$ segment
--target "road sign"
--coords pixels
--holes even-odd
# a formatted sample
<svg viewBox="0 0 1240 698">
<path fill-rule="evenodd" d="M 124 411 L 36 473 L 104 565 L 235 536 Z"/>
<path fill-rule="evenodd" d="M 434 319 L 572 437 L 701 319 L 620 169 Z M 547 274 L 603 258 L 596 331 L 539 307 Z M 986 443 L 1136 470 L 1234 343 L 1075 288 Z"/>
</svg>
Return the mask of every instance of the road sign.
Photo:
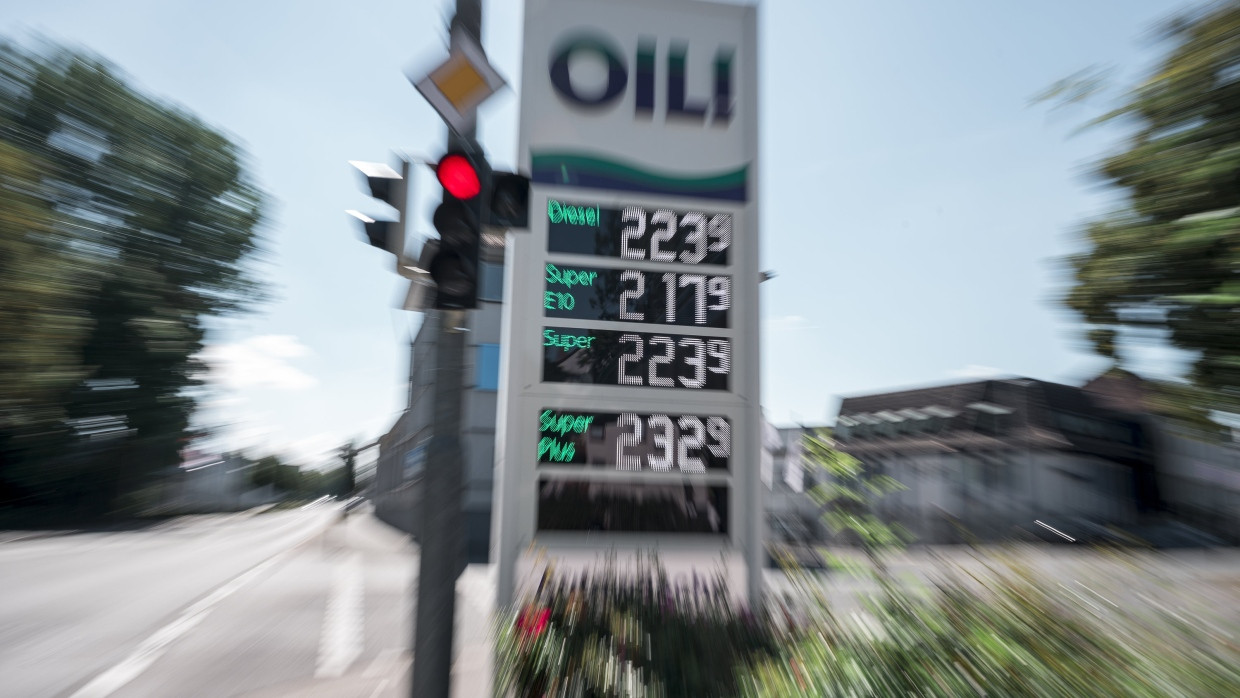
<svg viewBox="0 0 1240 698">
<path fill-rule="evenodd" d="M 417 89 L 438 112 L 450 128 L 459 133 L 465 133 L 474 122 L 476 108 L 505 84 L 503 79 L 488 62 L 479 44 L 467 32 L 458 32 L 453 41 L 453 48 L 447 60 L 420 80 L 411 80 Z"/>
<path fill-rule="evenodd" d="M 519 553 L 533 544 L 553 555 L 573 549 L 675 549 L 679 558 L 696 554 L 710 566 L 722 552 L 745 563 L 753 596 L 762 565 L 758 348 L 758 303 L 756 7 L 685 0 L 633 0 L 623 3 L 527 0 L 521 103 L 520 154 L 522 169 L 531 173 L 529 235 L 511 237 L 508 257 L 493 516 L 492 560 L 498 563 L 498 601 L 510 602 Z"/>
</svg>

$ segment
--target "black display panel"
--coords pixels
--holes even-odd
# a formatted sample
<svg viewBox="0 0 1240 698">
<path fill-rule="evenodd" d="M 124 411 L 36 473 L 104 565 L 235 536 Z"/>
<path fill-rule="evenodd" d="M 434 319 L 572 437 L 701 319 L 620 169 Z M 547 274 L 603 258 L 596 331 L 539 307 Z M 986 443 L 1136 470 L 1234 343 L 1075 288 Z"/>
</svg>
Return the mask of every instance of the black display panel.
<svg viewBox="0 0 1240 698">
<path fill-rule="evenodd" d="M 731 276 L 694 273 L 657 272 L 559 265 L 547 263 L 544 270 L 545 289 L 543 299 L 544 314 L 549 317 L 695 326 L 728 328 L 732 294 Z"/>
<path fill-rule="evenodd" d="M 710 213 L 698 211 L 676 211 L 652 207 L 629 206 L 622 208 L 606 208 L 593 203 L 571 202 L 548 199 L 548 252 L 613 257 L 632 260 L 644 260 L 696 264 L 727 265 L 733 234 L 733 219 L 730 213 Z"/>
<path fill-rule="evenodd" d="M 732 361 L 731 341 L 727 338 L 557 327 L 546 327 L 543 331 L 543 382 L 551 382 L 680 389 L 728 390 Z"/>
<path fill-rule="evenodd" d="M 732 447 L 731 421 L 721 416 L 584 412 L 546 408 L 539 413 L 538 463 L 552 465 L 571 465 L 631 471 L 695 474 L 728 470 Z"/>
<path fill-rule="evenodd" d="M 603 482 L 580 479 L 541 478 L 538 484 L 538 504 L 537 523 L 539 531 L 571 531 L 727 534 L 728 530 L 729 492 L 726 486 L 686 483 L 668 484 Z"/>
</svg>

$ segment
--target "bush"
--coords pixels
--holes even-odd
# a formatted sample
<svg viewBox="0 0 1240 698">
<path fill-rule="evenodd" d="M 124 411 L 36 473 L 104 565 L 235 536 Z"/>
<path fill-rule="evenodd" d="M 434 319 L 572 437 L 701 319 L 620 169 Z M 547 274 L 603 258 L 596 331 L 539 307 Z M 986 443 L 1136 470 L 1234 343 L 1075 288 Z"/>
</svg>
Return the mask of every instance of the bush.
<svg viewBox="0 0 1240 698">
<path fill-rule="evenodd" d="M 609 566 L 597 574 L 572 578 L 548 571 L 534 594 L 502 620 L 497 646 L 497 696 L 742 696 L 781 698 L 792 696 L 1192 696 L 1240 696 L 1240 649 L 1227 631 L 1149 602 L 1115 604 L 1095 588 L 1037 576 L 1013 558 L 981 575 L 958 570 L 931 586 L 919 589 L 896 583 L 889 575 L 868 573 L 877 590 L 860 595 L 864 612 L 843 614 L 840 606 L 827 602 L 817 581 L 801 576 L 801 594 L 790 607 L 774 601 L 778 613 L 751 614 L 732 605 L 721 576 L 708 581 L 695 579 L 692 587 L 671 585 L 657 563 L 624 577 Z M 1158 585 L 1128 562 L 1107 572 L 1119 590 Z"/>
<path fill-rule="evenodd" d="M 1093 602 L 1051 580 L 1039 579 L 1013 561 L 984 579 L 974 577 L 968 585 L 957 578 L 939 583 L 926 598 L 896 584 L 880 583 L 881 591 L 866 600 L 867 615 L 842 622 L 827 606 L 818 606 L 813 621 L 780 657 L 762 662 L 742 679 L 742 695 L 758 697 L 815 696 L 1233 696 L 1240 695 L 1240 648 L 1169 612 L 1141 604 L 1129 611 L 1096 597 Z"/>
<path fill-rule="evenodd" d="M 641 561 L 635 571 L 621 575 L 611 562 L 593 574 L 563 575 L 547 569 L 537 591 L 503 619 L 498 630 L 496 666 L 500 695 L 597 697 L 626 696 L 731 696 L 737 692 L 735 668 L 746 665 L 753 658 L 776 656 L 778 644 L 770 623 L 733 604 L 721 573 L 709 580 L 694 576 L 691 584 L 672 585 L 658 561 Z"/>
</svg>

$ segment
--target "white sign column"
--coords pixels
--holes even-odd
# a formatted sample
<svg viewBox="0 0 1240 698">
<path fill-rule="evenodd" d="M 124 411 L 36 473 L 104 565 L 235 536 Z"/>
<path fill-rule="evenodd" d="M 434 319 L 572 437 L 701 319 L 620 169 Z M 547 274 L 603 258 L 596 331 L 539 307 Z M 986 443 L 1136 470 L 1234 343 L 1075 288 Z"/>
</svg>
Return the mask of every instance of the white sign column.
<svg viewBox="0 0 1240 698">
<path fill-rule="evenodd" d="M 527 0 L 521 109 L 521 163 L 532 179 L 529 234 L 509 235 L 503 329 L 492 542 L 500 605 L 512 601 L 515 565 L 531 544 L 555 554 L 658 549 L 664 558 L 718 559 L 718 553 L 745 562 L 751 599 L 760 595 L 762 491 L 759 479 L 760 434 L 757 165 L 756 7 L 685 1 L 641 0 L 623 3 Z"/>
</svg>

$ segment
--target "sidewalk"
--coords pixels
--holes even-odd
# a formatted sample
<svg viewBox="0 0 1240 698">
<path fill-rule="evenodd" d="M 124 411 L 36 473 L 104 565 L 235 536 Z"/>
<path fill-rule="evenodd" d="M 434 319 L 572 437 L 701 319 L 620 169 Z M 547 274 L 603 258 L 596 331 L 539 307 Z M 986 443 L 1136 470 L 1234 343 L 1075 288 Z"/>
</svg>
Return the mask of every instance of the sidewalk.
<svg viewBox="0 0 1240 698">
<path fill-rule="evenodd" d="M 490 565 L 470 565 L 457 581 L 456 619 L 454 637 L 455 650 L 451 676 L 453 698 L 485 698 L 492 695 L 492 647 L 490 626 L 494 595 L 494 567 Z M 416 585 L 406 589 L 410 603 L 389 610 L 399 615 L 404 641 L 400 651 L 385 651 L 371 661 L 356 665 L 343 676 L 328 679 L 308 677 L 295 683 L 285 684 L 246 694 L 244 698 L 282 698 L 288 696 L 303 698 L 408 698 L 411 694 L 412 653 L 409 648 L 412 639 L 413 609 L 416 590 Z M 418 563 L 418 548 L 407 535 L 377 519 L 368 511 L 355 511 L 345 520 L 321 533 L 317 545 L 344 547 L 365 553 L 400 554 L 415 573 Z"/>
<path fill-rule="evenodd" d="M 495 596 L 496 566 L 491 564 L 468 565 L 457 582 L 457 598 L 454 660 L 452 670 L 452 698 L 478 698 L 492 695 L 493 659 L 493 642 L 491 627 Z"/>
<path fill-rule="evenodd" d="M 468 566 L 457 581 L 457 600 L 455 612 L 454 657 L 451 673 L 451 697 L 456 698 L 480 698 L 491 696 L 493 669 L 491 622 L 495 596 L 495 565 L 473 564 Z M 372 688 L 373 693 L 358 693 L 369 698 L 387 698 L 406 697 L 410 695 L 412 653 L 408 650 L 387 672 L 385 686 Z M 407 545 L 412 553 L 411 564 L 418 565 L 418 547 L 404 534 L 366 513 L 362 516 L 353 515 L 351 524 L 366 530 L 368 538 L 382 540 L 388 545 Z M 342 686 L 342 692 L 322 695 L 356 695 Z M 409 628 L 414 620 L 409 618 Z M 412 630 L 406 635 L 412 638 Z"/>
</svg>

